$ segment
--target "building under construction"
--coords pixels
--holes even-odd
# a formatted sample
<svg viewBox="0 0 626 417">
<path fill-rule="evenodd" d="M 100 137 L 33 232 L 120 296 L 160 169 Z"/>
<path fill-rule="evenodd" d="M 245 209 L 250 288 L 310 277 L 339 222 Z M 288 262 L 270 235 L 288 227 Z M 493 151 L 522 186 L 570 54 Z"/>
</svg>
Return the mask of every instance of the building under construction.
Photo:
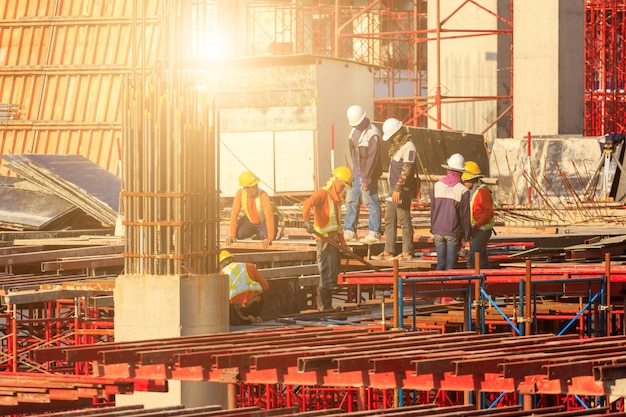
<svg viewBox="0 0 626 417">
<path fill-rule="evenodd" d="M 2 198 L 0 213 L 1 318 L 0 407 L 3 415 L 217 415 L 222 416 L 317 415 L 626 415 L 623 355 L 626 287 L 623 144 L 625 110 L 625 1 L 539 0 L 276 1 L 160 0 L 91 2 L 59 1 L 7 1 L 0 6 L 0 94 Z M 357 102 L 377 123 L 394 116 L 406 125 L 418 150 L 422 195 L 411 204 L 415 249 L 411 261 L 373 261 L 383 244 L 351 243 L 343 258 L 333 313 L 314 309 L 319 274 L 314 240 L 303 229 L 300 202 L 325 183 L 334 167 L 347 164 L 347 107 Z M 430 187 L 445 171 L 440 165 L 455 151 L 482 165 L 497 204 L 496 231 L 488 247 L 493 270 L 466 269 L 462 252 L 455 270 L 433 271 L 436 260 L 429 223 Z M 254 263 L 270 283 L 260 324 L 229 326 L 228 277 L 218 273 L 218 253 L 224 245 L 230 206 L 242 170 L 255 171 L 281 213 L 281 237 L 266 249 L 256 240 L 240 240 L 228 247 L 240 261 Z M 450 304 L 434 304 L 441 296 L 451 299 Z"/>
</svg>

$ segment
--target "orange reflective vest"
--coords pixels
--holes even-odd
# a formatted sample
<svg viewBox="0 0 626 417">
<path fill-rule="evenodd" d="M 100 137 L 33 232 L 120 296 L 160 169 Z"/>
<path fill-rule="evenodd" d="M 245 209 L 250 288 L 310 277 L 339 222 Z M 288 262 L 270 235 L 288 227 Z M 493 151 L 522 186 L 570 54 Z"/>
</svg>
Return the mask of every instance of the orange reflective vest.
<svg viewBox="0 0 626 417">
<path fill-rule="evenodd" d="M 329 217 L 327 222 L 325 225 L 321 225 L 317 224 L 317 217 L 316 220 L 316 224 L 314 224 L 314 229 L 319 233 L 325 236 L 328 236 L 330 232 L 335 232 L 339 230 L 340 226 L 337 220 L 337 216 L 334 202 L 327 193 L 326 197 L 329 213 Z M 332 181 L 329 181 L 322 189 L 328 190 L 332 185 Z"/>
<path fill-rule="evenodd" d="M 262 190 L 259 190 L 256 198 L 255 199 L 255 206 L 261 223 L 265 222 L 265 214 L 262 208 L 260 197 Z M 247 192 L 244 188 L 241 197 L 241 204 L 245 214 L 250 221 L 251 217 L 248 209 L 247 200 Z"/>
</svg>

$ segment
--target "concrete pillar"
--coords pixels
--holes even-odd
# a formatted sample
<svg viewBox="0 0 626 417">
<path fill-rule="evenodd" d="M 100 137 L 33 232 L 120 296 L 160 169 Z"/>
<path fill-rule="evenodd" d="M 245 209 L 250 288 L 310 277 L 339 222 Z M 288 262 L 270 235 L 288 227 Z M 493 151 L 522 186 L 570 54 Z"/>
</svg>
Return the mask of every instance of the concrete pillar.
<svg viewBox="0 0 626 417">
<path fill-rule="evenodd" d="M 514 2 L 514 91 L 514 138 L 524 137 L 529 131 L 532 135 L 582 134 L 584 126 L 584 0 L 526 0 Z"/>
<path fill-rule="evenodd" d="M 115 341 L 119 342 L 229 332 L 228 276 L 219 274 L 207 275 L 157 276 L 131 275 L 122 275 L 117 278 L 114 294 L 115 306 Z M 142 404 L 147 408 L 162 407 L 182 404 L 189 407 L 218 404 L 227 409 L 227 384 L 206 382 L 184 381 L 168 381 L 169 393 L 151 393 L 137 392 L 131 395 L 117 395 L 116 405 Z"/>
</svg>

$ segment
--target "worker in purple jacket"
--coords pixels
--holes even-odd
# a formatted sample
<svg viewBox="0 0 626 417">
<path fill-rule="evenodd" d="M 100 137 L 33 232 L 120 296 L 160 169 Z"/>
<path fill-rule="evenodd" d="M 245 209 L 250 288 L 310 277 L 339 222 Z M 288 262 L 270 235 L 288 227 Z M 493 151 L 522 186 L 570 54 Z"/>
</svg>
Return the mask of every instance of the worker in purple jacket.
<svg viewBox="0 0 626 417">
<path fill-rule="evenodd" d="M 459 251 L 464 241 L 469 241 L 471 237 L 470 210 L 470 193 L 461 180 L 461 175 L 464 171 L 465 161 L 461 154 L 455 152 L 442 167 L 446 168 L 446 175 L 436 182 L 431 192 L 431 232 L 434 236 L 434 241 L 437 257 L 436 270 L 454 269 L 457 264 Z"/>
</svg>

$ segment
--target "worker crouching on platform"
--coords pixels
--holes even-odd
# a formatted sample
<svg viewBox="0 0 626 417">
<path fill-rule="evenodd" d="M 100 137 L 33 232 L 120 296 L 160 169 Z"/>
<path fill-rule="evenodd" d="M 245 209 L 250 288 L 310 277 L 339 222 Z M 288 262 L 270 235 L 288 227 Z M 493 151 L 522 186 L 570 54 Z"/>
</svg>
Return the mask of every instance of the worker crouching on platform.
<svg viewBox="0 0 626 417">
<path fill-rule="evenodd" d="M 346 190 L 353 185 L 352 171 L 346 167 L 339 167 L 332 171 L 332 178 L 321 188 L 313 193 L 303 204 L 302 212 L 305 230 L 316 235 L 317 261 L 320 274 L 320 278 L 317 293 L 317 306 L 320 311 L 332 310 L 332 293 L 337 284 L 340 261 L 340 249 L 330 244 L 324 240 L 330 240 L 342 246 L 346 245 L 343 232 L 341 217 L 341 206 L 345 198 Z M 310 224 L 310 212 L 312 208 L 314 213 L 314 223 Z"/>
<path fill-rule="evenodd" d="M 268 194 L 264 190 L 260 190 L 258 186 L 260 179 L 253 173 L 249 171 L 245 171 L 239 177 L 239 183 L 241 187 L 237 192 L 234 198 L 231 214 L 229 235 L 225 241 L 225 246 L 230 246 L 236 239 L 257 238 L 262 239 L 263 248 L 267 248 L 277 236 L 277 216 L 275 213 L 274 206 Z M 243 208 L 244 215 L 240 217 L 240 212 Z"/>
<path fill-rule="evenodd" d="M 269 284 L 253 263 L 236 262 L 232 254 L 228 251 L 222 250 L 219 256 L 219 260 L 220 274 L 229 275 L 230 325 L 239 325 L 248 322 L 253 323 L 263 321 L 259 316 L 263 307 L 263 302 L 262 293 L 269 289 Z"/>
</svg>

